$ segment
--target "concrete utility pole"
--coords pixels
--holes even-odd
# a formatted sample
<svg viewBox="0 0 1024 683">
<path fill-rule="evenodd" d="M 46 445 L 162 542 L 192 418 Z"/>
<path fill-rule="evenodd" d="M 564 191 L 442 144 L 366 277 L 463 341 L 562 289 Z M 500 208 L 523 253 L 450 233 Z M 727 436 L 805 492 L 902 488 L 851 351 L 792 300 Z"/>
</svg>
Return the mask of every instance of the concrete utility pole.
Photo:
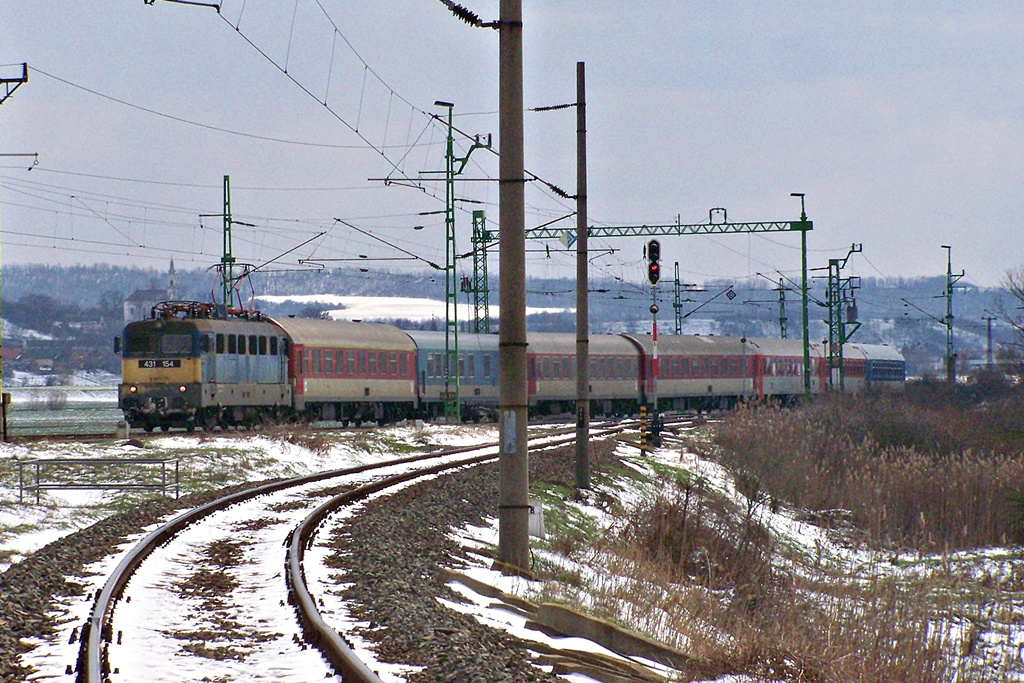
<svg viewBox="0 0 1024 683">
<path fill-rule="evenodd" d="M 996 318 L 989 316 L 984 316 L 981 318 L 987 322 L 987 341 L 986 364 L 987 369 L 991 370 L 994 366 L 992 327 L 992 323 Z"/>
<path fill-rule="evenodd" d="M 577 489 L 586 489 L 590 487 L 590 470 L 588 450 L 590 415 L 589 396 L 589 302 L 587 199 L 585 62 L 578 62 L 576 71 L 577 81 L 577 222 L 577 298 L 576 329 L 577 333 L 576 350 L 577 412 L 575 472 Z"/>
<path fill-rule="evenodd" d="M 501 0 L 499 15 L 499 173 L 500 247 L 499 414 L 499 560 L 522 569 L 529 566 L 527 411 L 528 405 L 525 287 L 525 205 L 523 107 L 522 0 Z"/>
</svg>

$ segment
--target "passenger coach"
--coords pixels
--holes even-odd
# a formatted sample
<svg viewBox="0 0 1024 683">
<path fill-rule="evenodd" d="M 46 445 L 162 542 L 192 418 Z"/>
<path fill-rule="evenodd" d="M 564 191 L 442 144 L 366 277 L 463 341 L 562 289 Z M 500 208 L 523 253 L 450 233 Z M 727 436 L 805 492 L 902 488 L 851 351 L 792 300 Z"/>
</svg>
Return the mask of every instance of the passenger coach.
<svg viewBox="0 0 1024 683">
<path fill-rule="evenodd" d="M 292 388 L 295 411 L 309 419 L 359 423 L 365 421 L 388 422 L 412 416 L 417 407 L 416 380 L 416 348 L 411 338 L 398 328 L 383 324 L 313 319 L 285 318 L 273 320 L 291 340 L 288 375 Z"/>
<path fill-rule="evenodd" d="M 494 335 L 460 333 L 458 337 L 458 370 L 459 390 L 464 420 L 477 420 L 496 417 L 498 401 L 498 336 Z M 445 353 L 446 335 L 443 331 L 405 331 L 417 347 L 417 389 L 422 415 L 429 418 L 444 414 L 445 394 L 448 388 Z"/>
</svg>

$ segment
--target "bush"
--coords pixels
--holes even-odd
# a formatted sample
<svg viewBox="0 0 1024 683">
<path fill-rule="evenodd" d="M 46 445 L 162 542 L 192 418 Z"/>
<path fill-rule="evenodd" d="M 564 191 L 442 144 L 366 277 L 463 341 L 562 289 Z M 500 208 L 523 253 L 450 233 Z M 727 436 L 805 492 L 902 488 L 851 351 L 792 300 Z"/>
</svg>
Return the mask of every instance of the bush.
<svg viewBox="0 0 1024 683">
<path fill-rule="evenodd" d="M 1024 539 L 1024 464 L 1019 457 L 1021 429 L 1012 418 L 1016 402 L 1001 403 L 965 412 L 958 408 L 923 408 L 897 396 L 835 396 L 825 396 L 798 410 L 784 410 L 774 405 L 745 405 L 715 426 L 713 439 L 722 462 L 736 471 L 753 473 L 768 492 L 799 507 L 815 510 L 846 509 L 873 544 L 913 547 L 923 552 L 985 547 Z"/>
</svg>

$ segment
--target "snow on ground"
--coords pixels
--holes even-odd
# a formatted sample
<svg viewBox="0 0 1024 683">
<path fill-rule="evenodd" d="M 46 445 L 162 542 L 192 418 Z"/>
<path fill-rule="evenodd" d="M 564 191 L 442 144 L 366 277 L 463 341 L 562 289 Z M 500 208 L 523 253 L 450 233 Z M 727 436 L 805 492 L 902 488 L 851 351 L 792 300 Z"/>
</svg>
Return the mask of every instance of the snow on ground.
<svg viewBox="0 0 1024 683">
<path fill-rule="evenodd" d="M 353 431 L 352 437 L 326 447 L 318 443 L 303 445 L 300 438 L 291 443 L 286 436 L 218 434 L 200 437 L 173 434 L 148 439 L 146 449 L 118 440 L 89 443 L 57 441 L 26 444 L 0 443 L 0 459 L 10 462 L 6 476 L 0 479 L 0 571 L 31 552 L 62 536 L 88 526 L 117 509 L 117 501 L 125 496 L 118 491 L 68 490 L 43 491 L 42 505 L 34 506 L 34 494 L 25 493 L 25 504 L 20 504 L 17 461 L 44 459 L 161 458 L 179 461 L 179 473 L 183 482 L 213 478 L 222 485 L 310 473 L 377 461 L 427 446 L 457 447 L 496 439 L 495 425 L 467 426 L 409 425 L 377 430 L 371 435 Z M 24 468 L 26 486 L 32 484 L 33 468 L 26 464 Z"/>
<path fill-rule="evenodd" d="M 956 567 L 963 580 L 981 586 L 1020 585 L 1024 580 L 1021 550 L 1001 548 L 960 553 L 946 557 L 919 557 L 915 555 L 874 552 L 841 542 L 820 527 L 797 519 L 796 511 L 759 504 L 753 517 L 798 555 L 808 559 L 807 565 L 790 567 L 796 572 L 810 573 L 811 566 L 825 568 L 862 582 L 891 577 L 910 585 L 942 565 Z M 945 630 L 945 643 L 966 643 L 967 631 L 974 629 L 979 651 L 986 648 L 990 651 L 961 666 L 994 673 L 994 679 L 1024 681 L 1019 667 L 1024 657 L 1024 603 L 1011 597 L 1004 597 L 1001 604 L 977 604 L 976 615 L 1006 609 L 1013 610 L 984 620 L 937 613 L 930 627 Z M 685 470 L 703 479 L 709 486 L 745 510 L 747 502 L 727 469 L 687 451 L 671 448 L 654 449 L 643 459 L 633 445 L 620 444 L 615 452 L 630 469 L 653 478 L 652 462 Z M 624 587 L 623 594 L 629 594 L 626 577 L 610 576 L 599 550 L 584 551 L 576 560 L 536 547 L 532 554 L 550 565 L 580 576 L 579 586 L 606 586 L 600 597 L 605 610 L 616 591 L 606 587 Z M 555 647 L 572 647 L 566 642 L 556 642 L 524 627 L 522 618 L 496 606 L 494 602 L 454 582 L 449 585 L 470 601 L 471 607 L 448 605 L 476 615 L 478 620 L 528 641 L 542 642 Z M 467 568 L 458 568 L 458 572 L 508 593 L 529 600 L 542 592 L 544 584 L 501 575 L 482 560 Z M 627 507 L 651 495 L 651 485 L 640 479 L 621 479 L 602 491 Z M 497 545 L 497 519 L 488 526 L 467 528 L 453 532 L 453 536 L 469 550 Z M 599 537 L 613 530 L 616 520 L 587 501 L 567 500 L 562 502 L 596 523 Z M 678 640 L 679 633 L 658 632 L 662 624 L 657 614 L 647 613 L 641 629 L 664 641 Z M 713 683 L 753 683 L 753 678 L 742 676 L 723 676 Z M 584 591 L 572 595 L 584 605 L 596 606 Z M 652 667 L 652 673 L 665 674 L 656 666 L 633 658 L 632 662 Z M 621 616 L 630 613 L 629 605 L 621 604 Z M 591 500 L 599 498 L 596 485 Z M 985 623 L 978 634 L 976 624 Z M 970 591 L 970 585 L 964 585 L 961 590 Z M 969 601 L 963 609 L 971 610 Z"/>
<path fill-rule="evenodd" d="M 46 388 L 52 391 L 66 390 L 70 387 L 81 388 L 88 387 L 105 388 L 114 392 L 114 400 L 116 401 L 117 386 L 120 381 L 120 376 L 103 370 L 78 370 L 69 375 L 40 374 L 14 370 L 9 378 L 5 378 L 4 387 L 5 392 L 13 388 L 15 394 L 21 387 Z M 60 383 L 59 387 L 53 384 L 57 379 Z"/>
<path fill-rule="evenodd" d="M 430 445 L 456 446 L 476 444 L 496 438 L 496 426 L 420 426 L 410 425 L 357 433 L 328 445 L 280 434 L 246 435 L 223 434 L 199 438 L 171 435 L 151 439 L 146 454 L 179 459 L 189 476 L 226 477 L 219 485 L 231 484 L 240 477 L 252 480 L 288 476 L 364 463 Z M 8 476 L 0 481 L 0 570 L 56 538 L 92 523 L 113 507 L 120 494 L 116 492 L 84 491 L 55 491 L 44 494 L 44 505 L 18 504 L 17 470 L 7 467 Z M 872 571 L 904 576 L 922 569 L 928 558 L 898 558 L 919 561 L 907 568 L 894 561 L 878 561 L 878 555 L 848 548 L 835 542 L 818 527 L 801 521 L 784 508 L 774 511 L 767 505 L 759 506 L 756 516 L 767 528 L 808 557 L 819 557 L 852 573 Z M 684 468 L 736 502 L 745 502 L 728 472 L 715 463 L 674 448 L 655 449 L 647 459 L 639 458 L 634 447 L 619 445 L 618 455 L 635 471 L 652 474 L 651 464 Z M 525 627 L 525 620 L 456 583 L 451 585 L 468 602 L 446 606 L 475 615 L 480 621 L 505 630 L 525 640 L 544 642 L 553 647 L 583 649 L 594 645 L 549 638 Z M 87 458 L 140 456 L 140 449 L 120 442 L 110 441 L 92 444 L 59 443 L 23 445 L 0 444 L 0 458 L 7 460 L 64 457 Z M 995 549 L 951 556 L 942 560 L 963 565 L 965 578 L 980 582 L 1009 580 L 1022 574 L 1020 550 Z M 484 560 L 458 571 L 514 595 L 528 597 L 539 588 L 520 578 L 500 576 Z M 582 565 L 539 548 L 534 553 L 550 563 L 584 573 L 584 584 L 615 581 L 616 577 L 597 574 L 595 557 L 586 558 Z M 1024 632 L 1014 624 L 1024 621 L 1015 616 L 1002 633 L 984 632 L 980 637 L 983 643 L 1015 653 L 1024 645 Z M 330 577 L 331 572 L 314 570 L 309 582 L 319 584 L 326 603 L 325 614 L 332 613 L 341 625 L 351 626 L 343 606 L 331 597 L 338 587 Z M 488 526 L 457 530 L 456 535 L 468 549 L 497 546 L 497 519 Z M 626 506 L 652 494 L 641 479 L 626 479 L 630 486 L 607 491 Z M 600 526 L 612 524 L 598 507 L 583 503 L 571 503 Z M 402 681 L 412 669 L 375 664 L 387 681 Z M 89 605 L 69 605 L 63 619 L 84 620 Z M 119 560 L 113 556 L 91 570 L 103 577 Z M 749 683 L 747 677 L 718 678 L 718 683 Z M 666 672 L 653 663 L 635 661 L 662 675 Z M 356 641 L 360 655 L 371 658 L 369 649 Z M 313 547 L 307 567 L 315 567 L 317 550 Z M 952 630 L 964 626 L 947 622 L 944 627 Z M 578 676 L 565 678 L 578 682 L 589 680 Z"/>
<path fill-rule="evenodd" d="M 444 321 L 446 302 L 427 298 L 347 296 L 326 294 L 313 294 L 311 295 L 273 295 L 257 296 L 256 299 L 276 304 L 289 301 L 308 305 L 319 304 L 328 309 L 328 314 L 332 319 L 340 320 L 404 319 L 421 322 L 432 320 Z M 551 308 L 527 307 L 527 314 L 574 312 L 572 308 Z M 471 320 L 474 314 L 473 306 L 467 304 L 458 304 L 458 317 L 464 320 Z M 499 314 L 499 307 L 492 305 L 490 309 L 490 315 L 496 318 Z"/>
<path fill-rule="evenodd" d="M 371 433 L 355 433 L 327 447 L 311 448 L 267 435 L 245 436 L 223 435 L 201 440 L 175 435 L 151 439 L 149 445 L 163 457 L 208 460 L 211 455 L 243 463 L 250 480 L 341 468 L 403 454 L 426 446 L 471 445 L 493 442 L 496 438 L 495 427 L 410 426 L 376 430 Z M 183 574 L 197 556 L 182 555 L 173 555 L 164 547 L 134 575 L 127 592 L 138 599 L 118 606 L 117 627 L 133 645 L 118 654 L 121 673 L 135 680 L 183 680 L 178 676 L 189 675 L 187 661 L 177 657 L 169 672 L 149 666 L 155 657 L 168 662 L 175 654 L 159 650 L 167 647 L 167 640 L 154 632 L 157 623 L 171 623 L 163 631 L 188 630 L 190 625 L 186 605 L 166 590 L 166 575 Z M 232 532 L 233 526 L 246 519 L 246 507 L 261 504 L 249 502 L 222 511 L 215 523 L 221 534 L 270 549 L 242 567 L 260 585 L 282 593 L 275 598 L 253 594 L 247 604 L 243 599 L 244 622 L 264 631 L 284 635 L 258 644 L 252 652 L 261 666 L 258 678 L 269 680 L 321 680 L 326 668 L 317 651 L 309 649 L 296 656 L 290 635 L 298 636 L 298 626 L 289 610 L 267 609 L 272 605 L 287 604 L 280 564 L 283 556 L 279 539 L 268 543 L 268 529 L 244 533 Z M 0 490 L 0 528 L 21 529 L 4 539 L 4 548 L 19 557 L 94 520 L 94 514 L 85 519 L 83 508 L 110 503 L 117 493 L 52 491 L 45 494 L 47 505 L 19 505 L 6 502 L 18 493 L 4 483 Z M 87 619 L 92 603 L 88 599 L 75 598 L 60 606 L 53 616 L 64 627 L 52 640 L 28 639 L 36 648 L 22 659 L 40 671 L 31 680 L 61 679 L 66 665 L 74 662 L 79 644 L 70 642 L 69 632 Z M 94 458 L 137 455 L 137 447 L 109 441 L 101 444 L 35 444 L 31 446 L 0 445 L 0 455 L 9 458 L 42 457 L 71 457 Z M 138 541 L 159 525 L 155 525 L 136 534 L 114 554 L 89 567 L 83 577 L 74 577 L 87 595 L 101 588 L 106 576 Z M 353 622 L 345 619 L 344 606 L 332 603 L 330 595 L 338 588 L 331 577 L 334 571 L 318 565 L 315 547 L 305 565 L 310 571 L 309 584 L 326 599 L 330 610 L 343 628 Z M 374 662 L 370 647 L 357 641 L 356 651 L 389 681 L 403 681 L 411 668 Z M 216 663 L 216 676 L 250 680 L 255 676 L 244 664 L 230 659 Z M 417 465 L 402 465 L 352 476 L 354 485 L 376 476 L 395 474 Z M 212 528 L 203 525 L 194 530 L 191 546 L 197 549 L 209 541 Z M 308 511 L 300 509 L 281 514 L 301 519 Z M 212 669 L 205 665 L 192 674 L 207 675 Z M 335 523 L 354 510 L 336 516 Z M 288 494 L 302 499 L 302 491 Z M 158 616 L 151 611 L 160 604 Z"/>
</svg>

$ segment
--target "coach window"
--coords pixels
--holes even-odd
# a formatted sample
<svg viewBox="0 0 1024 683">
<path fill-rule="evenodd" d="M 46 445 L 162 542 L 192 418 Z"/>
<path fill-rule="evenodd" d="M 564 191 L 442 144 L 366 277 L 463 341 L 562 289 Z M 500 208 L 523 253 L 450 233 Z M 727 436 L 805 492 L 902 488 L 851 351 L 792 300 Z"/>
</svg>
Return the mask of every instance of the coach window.
<svg viewBox="0 0 1024 683">
<path fill-rule="evenodd" d="M 546 380 L 551 378 L 551 358 L 547 356 L 542 358 L 542 379 Z"/>
<path fill-rule="evenodd" d="M 229 354 L 233 354 L 237 353 L 237 342 L 236 335 L 232 334 L 228 334 L 228 342 L 227 351 Z"/>
<path fill-rule="evenodd" d="M 365 372 L 370 376 L 375 376 L 377 371 L 377 358 L 376 353 L 370 353 L 366 355 L 368 355 L 368 366 Z"/>
<path fill-rule="evenodd" d="M 467 354 L 467 378 L 473 380 L 476 378 L 475 363 L 475 354 Z"/>
<path fill-rule="evenodd" d="M 491 358 L 490 354 L 483 354 L 483 378 L 491 378 Z"/>
<path fill-rule="evenodd" d="M 379 352 L 378 357 L 378 369 L 380 377 L 384 377 L 388 375 L 387 358 L 386 352 Z"/>
<path fill-rule="evenodd" d="M 355 375 L 355 352 L 352 350 L 348 350 L 346 353 L 346 371 L 349 376 Z"/>
<path fill-rule="evenodd" d="M 312 351 L 312 372 L 318 375 L 322 373 L 322 365 L 321 352 L 318 348 Z"/>
<path fill-rule="evenodd" d="M 324 353 L 324 369 L 325 375 L 329 376 L 333 376 L 334 372 L 334 353 L 327 349 Z"/>
<path fill-rule="evenodd" d="M 250 335 L 248 339 L 248 351 L 249 355 L 258 355 L 258 337 L 255 335 Z"/>
<path fill-rule="evenodd" d="M 556 356 L 552 360 L 552 379 L 557 380 L 561 379 L 561 358 Z"/>
<path fill-rule="evenodd" d="M 270 355 L 274 356 L 278 355 L 278 338 L 275 336 L 269 338 L 269 349 Z"/>
<path fill-rule="evenodd" d="M 408 353 L 403 353 L 399 356 L 400 368 L 400 377 L 406 377 L 408 373 Z"/>
<path fill-rule="evenodd" d="M 225 335 L 219 332 L 216 336 L 216 353 L 220 354 L 224 354 L 226 350 L 226 342 Z"/>
<path fill-rule="evenodd" d="M 304 355 L 302 350 L 297 350 L 295 358 L 296 358 L 296 366 L 298 375 L 303 373 L 303 355 Z"/>
</svg>

